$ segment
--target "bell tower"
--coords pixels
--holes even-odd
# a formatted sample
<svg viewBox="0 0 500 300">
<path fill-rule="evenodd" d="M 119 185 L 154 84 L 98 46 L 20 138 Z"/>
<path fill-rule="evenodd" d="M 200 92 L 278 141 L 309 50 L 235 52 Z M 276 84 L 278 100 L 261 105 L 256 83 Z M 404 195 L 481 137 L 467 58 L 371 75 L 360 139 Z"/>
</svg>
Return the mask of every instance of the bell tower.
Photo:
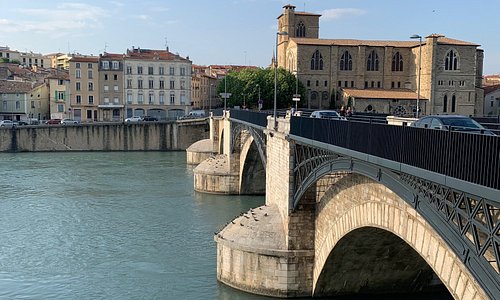
<svg viewBox="0 0 500 300">
<path fill-rule="evenodd" d="M 283 7 L 283 12 L 278 18 L 278 32 L 287 32 L 289 38 L 319 38 L 319 19 L 321 15 L 312 13 L 304 12 L 299 12 L 295 10 L 296 8 L 295 6 L 288 4 Z"/>
</svg>

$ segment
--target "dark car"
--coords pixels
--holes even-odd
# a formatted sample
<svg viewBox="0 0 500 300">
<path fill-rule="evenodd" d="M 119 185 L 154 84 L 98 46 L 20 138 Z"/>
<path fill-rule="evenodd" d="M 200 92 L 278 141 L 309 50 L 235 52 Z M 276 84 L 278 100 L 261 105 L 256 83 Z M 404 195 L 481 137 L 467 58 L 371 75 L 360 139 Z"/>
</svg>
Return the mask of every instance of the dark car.
<svg viewBox="0 0 500 300">
<path fill-rule="evenodd" d="M 432 115 L 423 117 L 416 121 L 411 124 L 412 127 L 425 128 L 444 130 L 449 130 L 467 132 L 482 134 L 495 135 L 491 130 L 487 129 L 477 122 L 469 117 L 465 116 L 457 115 Z"/>
<path fill-rule="evenodd" d="M 143 121 L 151 121 L 149 122 L 153 121 L 157 121 L 159 120 L 155 117 L 151 116 L 144 116 L 143 119 Z"/>
<path fill-rule="evenodd" d="M 46 124 L 55 125 L 55 124 L 59 124 L 61 123 L 61 119 L 51 119 L 47 121 Z"/>
</svg>

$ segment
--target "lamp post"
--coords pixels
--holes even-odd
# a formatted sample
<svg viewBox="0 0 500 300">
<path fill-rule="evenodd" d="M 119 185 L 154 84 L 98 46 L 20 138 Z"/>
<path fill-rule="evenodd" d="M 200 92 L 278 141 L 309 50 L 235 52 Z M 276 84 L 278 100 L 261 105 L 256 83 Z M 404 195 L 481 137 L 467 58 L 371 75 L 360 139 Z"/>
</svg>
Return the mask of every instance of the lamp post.
<svg viewBox="0 0 500 300">
<path fill-rule="evenodd" d="M 260 96 L 260 86 L 261 85 L 257 84 L 258 90 L 258 110 L 260 111 L 262 109 L 262 105 L 263 103 Z"/>
<path fill-rule="evenodd" d="M 283 35 L 288 35 L 288 33 L 284 31 L 280 31 L 282 32 L 276 32 L 276 49 L 275 53 L 276 55 L 274 63 L 275 74 L 274 79 L 274 106 L 273 110 L 274 126 L 275 131 L 277 128 L 277 77 L 278 57 L 278 36 Z"/>
<path fill-rule="evenodd" d="M 420 117 L 419 116 L 419 104 L 420 92 L 421 72 L 421 52 L 422 40 L 422 36 L 415 34 L 411 36 L 410 35 L 410 39 L 419 39 L 419 55 L 418 70 L 418 74 L 417 93 L 416 114 L 416 118 Z"/>
<path fill-rule="evenodd" d="M 211 93 L 213 84 L 210 84 L 209 89 L 209 112 L 211 112 L 212 105 L 211 104 L 211 96 L 212 98 Z"/>
</svg>

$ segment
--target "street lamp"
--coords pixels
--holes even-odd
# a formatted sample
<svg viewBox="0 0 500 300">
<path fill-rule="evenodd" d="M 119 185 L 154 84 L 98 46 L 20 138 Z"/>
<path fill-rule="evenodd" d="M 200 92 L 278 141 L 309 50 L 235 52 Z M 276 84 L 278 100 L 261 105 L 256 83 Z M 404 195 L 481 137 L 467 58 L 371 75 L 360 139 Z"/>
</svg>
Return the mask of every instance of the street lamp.
<svg viewBox="0 0 500 300">
<path fill-rule="evenodd" d="M 417 94 L 416 115 L 416 118 L 420 117 L 419 116 L 419 104 L 420 92 L 421 72 L 421 52 L 422 40 L 422 36 L 415 34 L 411 36 L 410 35 L 410 39 L 419 39 L 419 54 L 418 71 L 418 75 Z"/>
<path fill-rule="evenodd" d="M 284 36 L 289 34 L 285 31 L 280 31 L 282 32 L 276 32 L 276 55 L 274 63 L 275 74 L 274 79 L 274 108 L 273 110 L 274 126 L 275 131 L 277 128 L 277 77 L 278 57 L 278 36 L 282 35 Z"/>
<path fill-rule="evenodd" d="M 211 112 L 212 105 L 211 104 L 211 96 L 212 98 L 211 93 L 213 84 L 210 84 L 209 89 L 209 112 Z"/>
<path fill-rule="evenodd" d="M 263 103 L 261 99 L 260 90 L 260 86 L 261 85 L 257 84 L 258 90 L 258 106 L 259 112 L 262 108 L 262 105 Z"/>
</svg>

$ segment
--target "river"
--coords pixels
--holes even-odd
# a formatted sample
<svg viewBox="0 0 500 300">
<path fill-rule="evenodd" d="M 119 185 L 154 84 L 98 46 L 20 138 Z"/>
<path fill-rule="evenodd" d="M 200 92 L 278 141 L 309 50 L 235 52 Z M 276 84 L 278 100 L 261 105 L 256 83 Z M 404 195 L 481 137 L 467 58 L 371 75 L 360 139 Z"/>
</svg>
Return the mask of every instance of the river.
<svg viewBox="0 0 500 300">
<path fill-rule="evenodd" d="M 216 254 L 213 234 L 242 212 L 264 204 L 264 197 L 210 195 L 193 192 L 193 168 L 187 165 L 185 152 L 93 152 L 61 153 L 5 153 L 0 156 L 0 299 L 229 299 L 233 300 L 268 299 L 238 291 L 216 282 Z"/>
</svg>

